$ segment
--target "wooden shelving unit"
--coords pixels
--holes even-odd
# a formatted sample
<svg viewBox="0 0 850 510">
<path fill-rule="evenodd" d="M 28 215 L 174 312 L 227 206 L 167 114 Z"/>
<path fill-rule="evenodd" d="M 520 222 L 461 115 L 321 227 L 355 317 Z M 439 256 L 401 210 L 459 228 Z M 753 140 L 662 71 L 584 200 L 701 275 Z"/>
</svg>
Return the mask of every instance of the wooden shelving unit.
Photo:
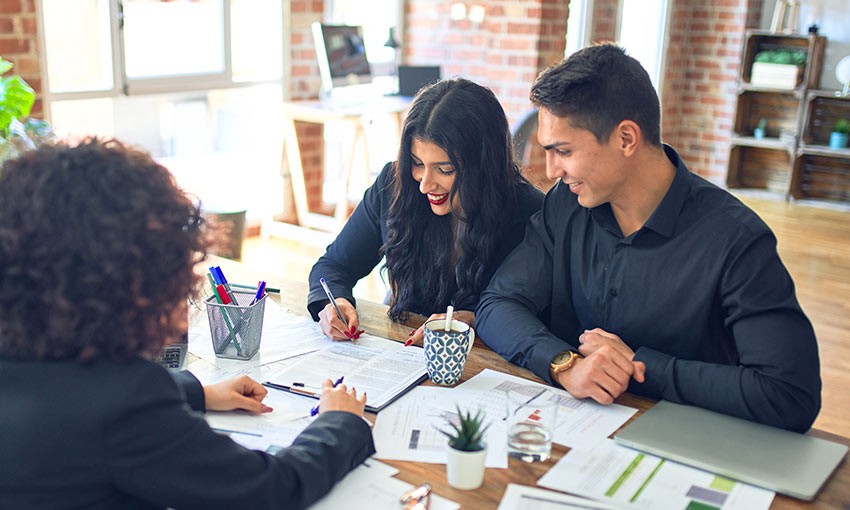
<svg viewBox="0 0 850 510">
<path fill-rule="evenodd" d="M 850 148 L 834 149 L 829 147 L 829 136 L 835 121 L 839 119 L 850 119 L 850 97 L 837 95 L 835 91 L 810 90 L 806 96 L 803 120 L 803 131 L 800 143 L 797 149 L 790 192 L 795 199 L 815 199 L 839 202 L 846 204 L 850 202 Z"/>
<path fill-rule="evenodd" d="M 795 171 L 801 130 L 804 125 L 804 112 L 809 89 L 818 88 L 826 40 L 823 36 L 779 34 L 757 30 L 748 30 L 744 39 L 743 60 L 739 70 L 736 107 L 726 185 L 731 189 L 743 189 L 757 191 L 785 198 L 794 195 L 793 188 L 797 182 Z M 750 83 L 753 64 L 758 52 L 777 49 L 801 50 L 807 55 L 806 62 L 797 88 L 789 90 L 757 86 Z M 761 118 L 767 119 L 766 137 L 759 139 L 752 136 Z"/>
</svg>

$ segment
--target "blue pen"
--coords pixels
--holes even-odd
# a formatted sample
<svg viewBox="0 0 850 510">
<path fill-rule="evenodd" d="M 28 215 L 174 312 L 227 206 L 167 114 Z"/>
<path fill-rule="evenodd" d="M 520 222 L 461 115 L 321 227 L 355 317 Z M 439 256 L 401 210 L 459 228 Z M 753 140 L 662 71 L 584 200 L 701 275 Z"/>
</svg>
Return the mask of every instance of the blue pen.
<svg viewBox="0 0 850 510">
<path fill-rule="evenodd" d="M 255 296 L 251 302 L 249 306 L 253 305 L 259 301 L 263 296 L 265 291 L 266 282 L 261 280 L 258 284 Z"/>
<path fill-rule="evenodd" d="M 319 410 L 319 404 L 316 404 L 311 410 L 310 414 L 311 416 L 315 416 L 318 414 Z M 334 389 L 336 387 L 343 382 L 344 376 L 340 376 L 334 383 L 333 385 Z"/>
</svg>

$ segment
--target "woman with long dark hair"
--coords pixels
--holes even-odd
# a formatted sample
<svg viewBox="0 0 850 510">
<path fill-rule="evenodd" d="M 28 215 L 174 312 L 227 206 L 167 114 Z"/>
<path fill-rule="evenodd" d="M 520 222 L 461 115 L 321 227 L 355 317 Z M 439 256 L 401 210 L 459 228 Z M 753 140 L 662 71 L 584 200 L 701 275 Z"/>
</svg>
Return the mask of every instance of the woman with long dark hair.
<svg viewBox="0 0 850 510">
<path fill-rule="evenodd" d="M 418 93 L 405 119 L 397 161 L 388 163 L 369 189 L 338 237 L 314 266 L 310 275 L 309 311 L 327 336 L 336 340 L 355 338 L 361 333 L 352 290 L 357 281 L 368 274 L 385 257 L 384 268 L 390 284 L 389 317 L 396 321 L 404 321 L 410 312 L 436 316 L 453 305 L 457 319 L 472 323 L 479 295 L 502 260 L 522 239 L 527 218 L 541 206 L 543 195 L 522 177 L 512 149 L 510 132 L 503 108 L 491 90 L 461 78 L 437 82 Z M 324 277 L 349 327 L 342 323 L 319 282 Z M 421 329 L 411 333 L 410 342 L 418 342 L 422 335 Z"/>
</svg>

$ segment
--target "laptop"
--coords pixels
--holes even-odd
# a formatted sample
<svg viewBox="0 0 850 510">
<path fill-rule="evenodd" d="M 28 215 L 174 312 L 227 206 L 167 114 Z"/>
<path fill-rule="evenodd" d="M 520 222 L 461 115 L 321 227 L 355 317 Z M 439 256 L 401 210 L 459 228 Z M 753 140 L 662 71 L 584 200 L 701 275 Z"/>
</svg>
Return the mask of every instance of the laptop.
<svg viewBox="0 0 850 510">
<path fill-rule="evenodd" d="M 398 65 L 398 96 L 411 97 L 415 96 L 422 87 L 436 82 L 441 79 L 441 73 L 440 66 L 424 66 Z"/>
<path fill-rule="evenodd" d="M 162 351 L 155 361 L 164 367 L 170 370 L 183 370 L 186 366 L 186 357 L 188 350 L 188 333 L 184 335 L 184 336 L 181 342 L 174 343 L 165 345 Z"/>
<path fill-rule="evenodd" d="M 804 500 L 813 500 L 831 474 L 844 458 L 848 450 L 847 446 L 811 436 L 800 434 L 690 406 L 661 401 L 615 435 L 614 439 L 620 444 L 658 456 Z"/>
</svg>

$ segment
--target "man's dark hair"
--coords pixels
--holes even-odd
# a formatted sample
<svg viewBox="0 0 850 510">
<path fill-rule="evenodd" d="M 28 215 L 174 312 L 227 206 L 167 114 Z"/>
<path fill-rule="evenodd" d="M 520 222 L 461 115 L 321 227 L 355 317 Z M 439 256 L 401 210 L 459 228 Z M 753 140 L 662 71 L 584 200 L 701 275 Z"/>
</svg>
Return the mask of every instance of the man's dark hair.
<svg viewBox="0 0 850 510">
<path fill-rule="evenodd" d="M 657 94 L 646 71 L 637 60 L 627 55 L 623 49 L 611 43 L 603 43 L 582 49 L 559 63 L 548 68 L 541 73 L 532 85 L 530 99 L 536 107 L 545 108 L 557 117 L 567 118 L 574 127 L 587 130 L 593 133 L 599 142 L 606 142 L 614 128 L 624 120 L 631 120 L 638 124 L 646 141 L 651 145 L 660 146 L 660 107 Z"/>
<path fill-rule="evenodd" d="M 124 360 L 157 353 L 167 339 L 180 337 L 187 318 L 179 316 L 198 281 L 192 267 L 203 258 L 206 246 L 198 207 L 177 187 L 171 173 L 145 153 L 113 141 L 89 139 L 76 146 L 61 144 L 44 146 L 7 162 L 0 173 L 0 354 L 22 360 L 72 360 L 87 362 L 101 359 Z"/>
</svg>

